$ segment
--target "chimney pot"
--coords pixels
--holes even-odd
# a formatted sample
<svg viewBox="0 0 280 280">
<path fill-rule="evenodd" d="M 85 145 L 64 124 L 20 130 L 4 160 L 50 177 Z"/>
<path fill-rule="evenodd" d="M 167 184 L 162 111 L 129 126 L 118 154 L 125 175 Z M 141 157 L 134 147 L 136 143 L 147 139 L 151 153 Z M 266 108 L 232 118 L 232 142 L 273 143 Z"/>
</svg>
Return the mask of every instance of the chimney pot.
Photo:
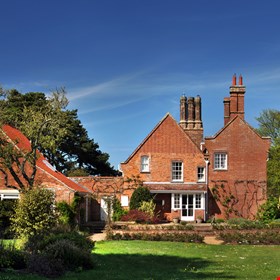
<svg viewBox="0 0 280 280">
<path fill-rule="evenodd" d="M 236 84 L 236 74 L 234 74 L 232 80 L 232 85 L 235 86 Z"/>
<path fill-rule="evenodd" d="M 241 74 L 239 77 L 239 85 L 243 85 L 243 78 Z"/>
</svg>

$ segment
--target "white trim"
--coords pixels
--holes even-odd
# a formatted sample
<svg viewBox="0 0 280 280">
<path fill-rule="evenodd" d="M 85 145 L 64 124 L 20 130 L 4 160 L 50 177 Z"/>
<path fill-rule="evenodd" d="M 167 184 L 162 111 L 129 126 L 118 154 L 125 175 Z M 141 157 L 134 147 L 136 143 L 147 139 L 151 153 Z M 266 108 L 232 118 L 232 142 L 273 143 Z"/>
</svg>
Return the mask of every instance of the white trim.
<svg viewBox="0 0 280 280">
<path fill-rule="evenodd" d="M 9 199 L 18 199 L 20 198 L 20 194 L 18 190 L 0 190 L 0 200 Z"/>
<path fill-rule="evenodd" d="M 150 190 L 151 193 L 168 193 L 170 194 L 175 193 L 173 194 L 178 193 L 186 194 L 191 193 L 189 194 L 198 193 L 204 193 L 205 195 L 206 191 L 202 190 L 201 191 L 199 190 Z"/>
<path fill-rule="evenodd" d="M 147 182 L 143 182 L 143 184 L 158 185 L 162 184 L 160 185 L 166 184 L 166 185 L 170 184 L 168 185 L 174 184 L 172 185 L 177 184 L 178 184 L 182 185 L 180 184 L 193 185 L 200 185 L 205 183 L 203 182 L 180 182 L 182 181 L 175 182 L 177 181 L 173 182 L 175 181 L 169 182 L 151 182 L 145 181 Z"/>
</svg>

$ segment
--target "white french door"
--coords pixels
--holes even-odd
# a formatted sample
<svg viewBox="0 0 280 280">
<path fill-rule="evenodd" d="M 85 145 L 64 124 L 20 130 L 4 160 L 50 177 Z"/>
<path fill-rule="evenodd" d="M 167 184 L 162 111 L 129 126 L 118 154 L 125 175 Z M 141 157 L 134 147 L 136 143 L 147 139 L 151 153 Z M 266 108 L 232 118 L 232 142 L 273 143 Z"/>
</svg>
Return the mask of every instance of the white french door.
<svg viewBox="0 0 280 280">
<path fill-rule="evenodd" d="M 188 221 L 193 221 L 194 219 L 194 194 L 183 194 L 182 197 L 182 209 L 181 220 Z"/>
</svg>

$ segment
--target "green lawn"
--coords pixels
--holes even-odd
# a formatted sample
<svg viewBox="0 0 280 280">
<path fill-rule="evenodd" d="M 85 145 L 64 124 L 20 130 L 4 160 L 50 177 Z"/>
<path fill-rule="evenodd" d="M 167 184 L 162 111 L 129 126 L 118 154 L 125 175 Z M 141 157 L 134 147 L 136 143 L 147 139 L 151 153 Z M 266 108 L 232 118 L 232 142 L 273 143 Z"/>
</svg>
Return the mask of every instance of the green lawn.
<svg viewBox="0 0 280 280">
<path fill-rule="evenodd" d="M 65 279 L 74 280 L 78 279 L 87 280 L 98 279 L 102 280 L 109 279 L 197 279 L 275 279 L 280 275 L 280 246 L 254 246 L 244 245 L 240 246 L 226 245 L 212 245 L 163 242 L 131 241 L 105 241 L 107 242 L 97 242 L 95 251 L 96 269 L 79 273 L 70 273 L 60 279 Z M 19 275 L 11 273 L 0 273 L 0 280 L 27 279 L 43 279 L 36 276 Z"/>
</svg>

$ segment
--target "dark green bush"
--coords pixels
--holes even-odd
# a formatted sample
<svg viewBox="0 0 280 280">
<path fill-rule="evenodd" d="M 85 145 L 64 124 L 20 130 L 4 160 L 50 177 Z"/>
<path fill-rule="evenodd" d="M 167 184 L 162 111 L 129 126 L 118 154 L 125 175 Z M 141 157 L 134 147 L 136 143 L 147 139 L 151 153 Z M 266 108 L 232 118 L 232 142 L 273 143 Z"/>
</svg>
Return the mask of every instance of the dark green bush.
<svg viewBox="0 0 280 280">
<path fill-rule="evenodd" d="M 83 234 L 76 231 L 63 232 L 55 231 L 51 232 L 47 235 L 38 235 L 30 237 L 25 245 L 25 249 L 28 251 L 35 253 L 43 252 L 46 247 L 50 245 L 55 243 L 60 240 L 68 240 L 75 244 L 75 245 L 83 250 L 85 250 L 92 251 L 94 247 L 94 242 L 89 239 Z"/>
<path fill-rule="evenodd" d="M 152 198 L 152 196 L 148 188 L 143 186 L 140 186 L 134 191 L 131 197 L 130 204 L 129 203 L 130 210 L 137 209 L 140 207 L 143 201 L 150 201 Z"/>
<path fill-rule="evenodd" d="M 116 198 L 114 198 L 113 201 L 113 213 L 112 217 L 113 221 L 117 221 L 121 220 L 122 216 L 123 216 L 128 213 L 127 212 L 121 205 L 120 201 Z"/>
<path fill-rule="evenodd" d="M 29 272 L 33 273 L 50 278 L 53 278 L 61 276 L 65 273 L 65 269 L 63 264 L 62 261 L 43 254 L 31 254 L 28 258 L 27 264 L 27 268 Z"/>
<path fill-rule="evenodd" d="M 0 238 L 8 239 L 13 238 L 13 234 L 10 229 L 11 222 L 10 219 L 14 214 L 15 212 L 15 208 L 17 201 L 18 200 L 0 200 Z"/>
<path fill-rule="evenodd" d="M 279 199 L 275 197 L 272 197 L 259 207 L 258 211 L 257 216 L 259 220 L 267 222 L 280 218 L 280 206 Z"/>
<path fill-rule="evenodd" d="M 23 252 L 15 248 L 15 246 L 13 244 L 6 246 L 1 242 L 0 245 L 0 270 L 8 268 L 17 269 L 21 269 L 26 268 L 26 254 Z"/>
<path fill-rule="evenodd" d="M 44 249 L 43 253 L 52 258 L 62 262 L 62 263 L 67 270 L 75 270 L 79 268 L 86 269 L 90 269 L 94 267 L 93 262 L 90 250 L 86 250 L 77 246 L 72 241 L 64 239 L 60 239 L 62 240 L 58 240 L 52 244 L 51 244 Z"/>
<path fill-rule="evenodd" d="M 61 201 L 56 204 L 57 211 L 59 212 L 59 221 L 63 224 L 70 225 L 72 228 L 75 224 L 75 216 L 76 214 L 70 205 L 66 202 L 65 201 Z"/>
</svg>

